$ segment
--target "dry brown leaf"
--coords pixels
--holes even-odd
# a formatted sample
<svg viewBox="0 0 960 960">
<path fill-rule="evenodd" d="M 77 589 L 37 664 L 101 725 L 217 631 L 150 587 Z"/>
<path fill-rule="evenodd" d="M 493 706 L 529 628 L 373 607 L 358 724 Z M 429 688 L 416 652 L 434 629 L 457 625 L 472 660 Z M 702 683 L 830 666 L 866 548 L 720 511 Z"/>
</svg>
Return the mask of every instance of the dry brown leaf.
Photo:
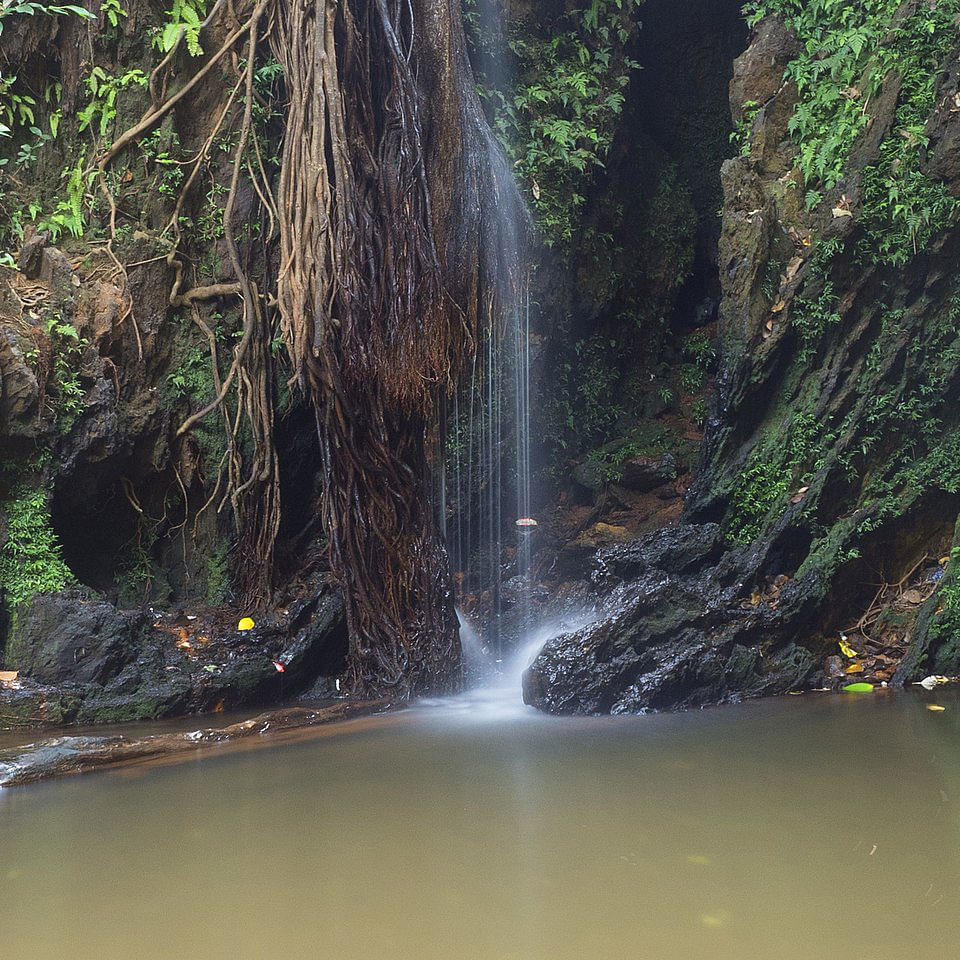
<svg viewBox="0 0 960 960">
<path fill-rule="evenodd" d="M 775 314 L 779 313 L 783 311 L 786 305 L 785 301 L 783 299 L 779 299 L 771 308 L 771 312 Z"/>
<path fill-rule="evenodd" d="M 788 282 L 793 279 L 804 262 L 803 258 L 799 256 L 795 256 L 788 263 L 784 276 L 785 281 Z"/>
</svg>

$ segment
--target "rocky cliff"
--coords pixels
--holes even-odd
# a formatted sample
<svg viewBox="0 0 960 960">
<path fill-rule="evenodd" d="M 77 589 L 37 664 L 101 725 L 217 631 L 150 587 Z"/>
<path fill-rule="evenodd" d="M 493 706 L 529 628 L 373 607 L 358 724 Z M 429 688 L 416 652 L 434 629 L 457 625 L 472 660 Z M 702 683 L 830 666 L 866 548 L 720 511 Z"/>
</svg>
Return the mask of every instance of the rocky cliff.
<svg viewBox="0 0 960 960">
<path fill-rule="evenodd" d="M 527 672 L 527 701 L 553 712 L 606 712 L 701 704 L 860 679 L 898 683 L 926 673 L 959 673 L 956 519 L 960 505 L 960 289 L 957 285 L 960 105 L 955 4 L 877 3 L 838 12 L 784 2 L 755 5 L 751 47 L 737 60 L 730 92 L 742 153 L 723 164 L 723 228 L 719 246 L 721 371 L 698 478 L 687 499 L 679 540 L 684 549 L 664 552 L 658 539 L 630 547 L 631 562 L 617 566 L 618 591 L 608 617 L 595 626 L 550 642 Z M 600 598 L 610 587 L 602 555 L 597 578 Z"/>
</svg>

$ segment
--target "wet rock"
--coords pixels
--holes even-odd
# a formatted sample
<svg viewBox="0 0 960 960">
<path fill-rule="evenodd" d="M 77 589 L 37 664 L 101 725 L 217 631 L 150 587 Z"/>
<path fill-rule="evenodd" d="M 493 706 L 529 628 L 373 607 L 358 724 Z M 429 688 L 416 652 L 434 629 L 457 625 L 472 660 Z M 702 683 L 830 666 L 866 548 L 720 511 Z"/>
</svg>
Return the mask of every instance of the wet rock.
<svg viewBox="0 0 960 960">
<path fill-rule="evenodd" d="M 575 466 L 571 475 L 573 481 L 588 490 L 595 491 L 600 489 L 604 484 L 603 472 L 598 461 L 589 459 Z"/>
<path fill-rule="evenodd" d="M 13 327 L 0 323 L 0 436 L 35 438 L 44 431 L 39 419 L 40 388 L 36 375 L 26 357 L 30 350 L 31 343 Z"/>
<path fill-rule="evenodd" d="M 717 523 L 697 524 L 686 524 L 656 532 L 649 537 L 599 551 L 595 563 L 595 581 L 609 586 L 616 581 L 625 581 L 655 569 L 668 570 L 677 574 L 690 574 L 716 562 L 724 550 L 722 533 Z"/>
<path fill-rule="evenodd" d="M 242 741 L 252 741 L 261 747 L 282 742 L 316 726 L 376 712 L 387 707 L 386 701 L 346 701 L 316 708 L 292 707 L 267 713 L 224 727 L 199 729 L 187 732 L 138 737 L 112 736 L 68 736 L 49 739 L 0 752 L 0 788 L 35 782 L 39 780 L 159 759 L 186 758 L 201 748 L 215 746 L 223 747 Z"/>
<path fill-rule="evenodd" d="M 342 596 L 326 582 L 279 617 L 264 617 L 254 631 L 215 630 L 196 617 L 151 617 L 147 611 L 122 611 L 108 603 L 73 593 L 37 597 L 23 615 L 7 659 L 24 679 L 21 691 L 0 691 L 0 726 L 79 722 L 119 722 L 150 719 L 275 702 L 300 694 L 323 677 L 339 674 L 345 658 L 347 639 Z"/>
<path fill-rule="evenodd" d="M 664 529 L 646 540 L 600 552 L 596 576 L 608 614 L 592 625 L 549 641 L 524 676 L 524 701 L 550 713 L 601 714 L 693 707 L 779 693 L 808 686 L 817 672 L 813 654 L 790 638 L 787 623 L 799 633 L 810 585 L 791 581 L 783 586 L 775 603 L 745 602 L 745 583 L 737 576 L 750 569 L 755 557 L 733 551 L 716 560 L 723 543 L 715 524 Z"/>
<path fill-rule="evenodd" d="M 624 487 L 640 492 L 649 492 L 665 484 L 675 481 L 678 475 L 677 459 L 671 452 L 661 456 L 651 456 L 641 455 L 628 458 L 622 465 L 620 483 Z"/>
<path fill-rule="evenodd" d="M 751 103 L 762 106 L 777 94 L 784 82 L 784 73 L 787 66 L 801 51 L 801 45 L 794 32 L 778 19 L 771 17 L 761 22 L 748 49 L 734 61 L 734 73 L 730 83 L 730 100 L 735 121 L 742 120 L 744 104 Z"/>
<path fill-rule="evenodd" d="M 47 285 L 61 298 L 72 298 L 79 281 L 68 258 L 58 248 L 46 246 L 46 237 L 42 234 L 35 234 L 23 243 L 17 265 L 28 279 L 37 280 Z"/>
<path fill-rule="evenodd" d="M 941 83 L 936 97 L 937 109 L 927 125 L 926 131 L 929 141 L 925 173 L 931 177 L 945 181 L 953 195 L 960 195 L 960 108 L 960 64 L 955 59 Z"/>
<path fill-rule="evenodd" d="M 37 596 L 21 616 L 14 641 L 7 653 L 7 662 L 30 678 L 45 684 L 59 684 L 67 682 L 104 684 L 118 674 L 142 641 L 149 619 L 146 611 L 119 611 L 110 603 L 89 599 L 81 594 L 65 592 L 60 594 Z"/>
</svg>

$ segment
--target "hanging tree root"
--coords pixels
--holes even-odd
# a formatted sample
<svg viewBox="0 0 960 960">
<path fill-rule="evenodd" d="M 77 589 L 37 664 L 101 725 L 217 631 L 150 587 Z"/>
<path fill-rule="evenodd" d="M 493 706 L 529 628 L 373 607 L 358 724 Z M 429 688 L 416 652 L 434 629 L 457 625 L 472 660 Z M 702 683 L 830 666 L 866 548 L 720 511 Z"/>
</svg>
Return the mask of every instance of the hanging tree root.
<svg viewBox="0 0 960 960">
<path fill-rule="evenodd" d="M 192 165 L 166 232 L 173 229 L 171 304 L 189 306 L 210 347 L 216 396 L 179 426 L 179 437 L 219 410 L 229 441 L 208 506 L 220 497 L 222 472 L 228 474 L 219 508 L 231 503 L 239 529 L 237 580 L 246 599 L 267 597 L 281 509 L 273 421 L 271 333 L 263 299 L 248 276 L 232 230 L 239 181 L 245 172 L 269 222 L 268 237 L 280 228 L 275 303 L 295 382 L 312 400 L 321 450 L 322 514 L 332 570 L 344 587 L 350 636 L 347 688 L 369 695 L 402 696 L 453 689 L 460 680 L 460 653 L 449 568 L 431 495 L 431 449 L 437 440 L 440 399 L 453 391 L 482 324 L 497 322 L 498 303 L 520 261 L 515 243 L 500 243 L 514 210 L 522 209 L 506 165 L 486 127 L 466 55 L 458 2 L 450 0 L 260 0 L 249 14 L 241 13 L 221 45 L 174 95 L 165 95 L 173 50 L 150 76 L 151 107 L 99 160 L 97 169 L 111 205 L 111 236 L 116 210 L 104 175 L 113 158 L 155 127 L 246 39 L 241 74 Z M 236 282 L 182 287 L 180 213 L 242 86 L 243 112 L 224 212 L 224 240 Z M 267 41 L 281 65 L 288 102 L 280 175 L 275 198 L 251 120 L 257 46 Z M 242 331 L 225 376 L 218 371 L 216 339 L 197 311 L 198 300 L 225 295 L 241 298 Z M 249 424 L 254 453 L 244 465 L 236 440 L 241 414 Z M 232 390 L 237 404 L 232 415 L 225 404 Z"/>
<path fill-rule="evenodd" d="M 151 106 L 136 124 L 119 136 L 97 162 L 98 181 L 110 207 L 110 235 L 106 249 L 125 279 L 127 273 L 112 249 L 116 231 L 116 203 L 107 183 L 106 172 L 113 159 L 149 132 L 179 104 L 183 102 L 245 36 L 246 40 L 246 63 L 188 175 L 167 228 L 175 231 L 175 243 L 166 258 L 176 274 L 169 301 L 175 306 L 193 306 L 197 300 L 239 295 L 242 305 L 242 332 L 226 377 L 219 376 L 215 340 L 208 328 L 216 394 L 212 401 L 185 421 L 175 435 L 182 436 L 224 403 L 232 387 L 236 386 L 237 416 L 233 419 L 223 416 L 228 448 L 219 466 L 213 494 L 200 513 L 218 496 L 224 466 L 228 474 L 225 499 L 234 509 L 239 536 L 235 576 L 241 602 L 254 607 L 267 601 L 271 593 L 274 549 L 280 522 L 279 477 L 273 432 L 273 410 L 269 343 L 271 338 L 261 310 L 256 286 L 248 277 L 234 236 L 233 221 L 241 173 L 245 171 L 254 179 L 256 193 L 265 203 L 272 229 L 276 214 L 261 160 L 255 173 L 247 156 L 252 127 L 253 79 L 257 47 L 269 33 L 269 27 L 261 38 L 261 26 L 274 0 L 260 0 L 244 22 L 231 31 L 219 48 L 181 89 L 165 100 L 166 72 L 176 53 L 183 34 L 150 76 Z M 238 140 L 233 157 L 231 179 L 223 213 L 224 240 L 236 282 L 195 286 L 181 294 L 182 266 L 177 255 L 182 240 L 179 221 L 183 205 L 242 86 L 245 96 Z M 248 463 L 244 463 L 236 441 L 241 411 L 250 423 L 253 447 Z M 218 0 L 204 24 L 209 23 L 222 7 L 223 0 Z M 134 319 L 139 351 L 142 358 L 142 342 Z M 158 78 L 163 75 L 162 88 L 158 93 Z"/>
</svg>

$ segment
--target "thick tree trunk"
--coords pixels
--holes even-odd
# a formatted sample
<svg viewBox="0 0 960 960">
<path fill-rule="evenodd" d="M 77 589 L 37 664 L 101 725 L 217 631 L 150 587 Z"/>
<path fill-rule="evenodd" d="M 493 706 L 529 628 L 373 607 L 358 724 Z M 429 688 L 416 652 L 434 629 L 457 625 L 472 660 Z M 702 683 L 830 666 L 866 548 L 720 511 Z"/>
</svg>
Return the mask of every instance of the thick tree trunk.
<svg viewBox="0 0 960 960">
<path fill-rule="evenodd" d="M 286 339 L 298 377 L 313 398 L 323 452 L 324 514 L 333 570 L 344 586 L 351 637 L 348 687 L 358 693 L 403 696 L 454 689 L 460 681 L 460 652 L 448 564 L 431 497 L 429 455 L 441 396 L 451 391 L 482 324 L 492 321 L 515 268 L 514 235 L 500 226 L 509 218 L 486 221 L 491 205 L 504 198 L 520 209 L 509 173 L 486 128 L 473 87 L 457 0 L 418 0 L 412 6 L 392 0 L 358 0 L 314 5 L 292 0 L 283 6 L 273 48 L 283 66 L 291 102 L 280 187 L 282 265 L 277 291 Z"/>
</svg>

